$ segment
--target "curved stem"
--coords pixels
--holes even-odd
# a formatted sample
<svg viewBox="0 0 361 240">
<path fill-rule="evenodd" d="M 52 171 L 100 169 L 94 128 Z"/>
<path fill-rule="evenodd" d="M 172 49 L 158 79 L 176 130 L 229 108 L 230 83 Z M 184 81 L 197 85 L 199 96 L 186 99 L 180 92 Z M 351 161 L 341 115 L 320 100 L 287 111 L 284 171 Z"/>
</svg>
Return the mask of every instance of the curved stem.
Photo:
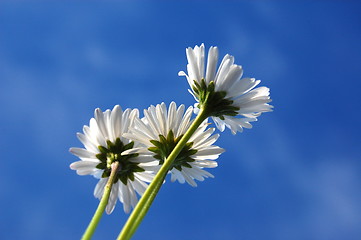
<svg viewBox="0 0 361 240">
<path fill-rule="evenodd" d="M 130 239 L 142 221 L 150 207 L 158 192 L 161 187 L 166 176 L 172 164 L 187 142 L 203 121 L 208 117 L 205 111 L 201 110 L 187 131 L 183 136 L 167 158 L 153 180 L 148 187 L 131 214 L 123 228 L 117 239 L 120 240 L 126 240 Z"/>
<path fill-rule="evenodd" d="M 90 240 L 93 235 L 102 216 L 107 205 L 112 187 L 117 170 L 118 170 L 119 162 L 113 162 L 111 166 L 111 173 L 109 177 L 106 185 L 104 188 L 104 192 L 102 198 L 94 215 L 92 219 L 82 237 L 82 240 Z"/>
</svg>

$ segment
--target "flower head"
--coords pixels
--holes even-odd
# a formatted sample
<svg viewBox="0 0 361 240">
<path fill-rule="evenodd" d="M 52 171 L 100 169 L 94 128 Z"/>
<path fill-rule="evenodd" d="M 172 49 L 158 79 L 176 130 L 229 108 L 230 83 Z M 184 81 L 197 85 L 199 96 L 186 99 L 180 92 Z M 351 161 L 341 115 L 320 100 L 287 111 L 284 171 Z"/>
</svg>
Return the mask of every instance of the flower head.
<svg viewBox="0 0 361 240">
<path fill-rule="evenodd" d="M 99 108 L 94 111 L 95 118 L 91 118 L 89 126 L 83 126 L 83 133 L 77 133 L 77 137 L 83 144 L 85 148 L 71 148 L 70 152 L 80 158 L 80 161 L 75 162 L 70 165 L 71 169 L 76 170 L 78 175 L 91 175 L 100 179 L 94 190 L 94 194 L 98 199 L 102 198 L 103 192 L 111 171 L 111 164 L 116 161 L 119 162 L 119 165 L 106 209 L 107 214 L 112 213 L 118 197 L 123 204 L 123 208 L 126 213 L 130 213 L 130 208 L 135 206 L 137 202 L 137 194 L 142 195 L 147 187 L 146 182 L 150 182 L 153 178 L 153 169 L 158 163 L 140 154 L 123 154 L 124 151 L 140 146 L 139 144 L 121 136 L 128 131 L 134 120 L 139 114 L 137 109 L 127 109 L 123 112 L 118 104 L 113 109 L 102 112 Z"/>
<path fill-rule="evenodd" d="M 176 104 L 172 101 L 168 110 L 164 103 L 155 106 L 151 106 L 146 110 L 144 110 L 144 118 L 140 119 L 136 118 L 132 127 L 129 133 L 124 135 L 128 138 L 143 143 L 145 147 L 141 147 L 133 149 L 127 151 L 128 154 L 138 153 L 147 154 L 151 157 L 157 159 L 161 166 L 192 123 L 191 118 L 193 107 L 189 107 L 185 112 L 185 106 L 181 105 L 177 108 Z M 187 182 L 192 186 L 197 186 L 195 180 L 202 181 L 208 177 L 213 177 L 213 175 L 203 169 L 205 168 L 213 168 L 217 166 L 217 162 L 213 161 L 225 150 L 212 144 L 218 139 L 219 135 L 212 135 L 214 128 L 206 129 L 208 125 L 206 120 L 197 129 L 171 165 L 170 171 L 172 183 L 177 180 L 181 183 Z"/>
<path fill-rule="evenodd" d="M 195 98 L 198 103 L 196 106 L 196 112 L 201 108 L 206 108 L 208 113 L 216 124 L 217 128 L 222 132 L 227 126 L 235 135 L 237 131 L 242 132 L 243 128 L 252 128 L 250 122 L 257 121 L 257 117 L 263 112 L 267 112 L 272 111 L 273 106 L 267 104 L 272 101 L 269 96 L 269 88 L 265 87 L 261 87 L 255 88 L 261 81 L 254 78 L 241 78 L 243 74 L 242 66 L 234 64 L 234 57 L 230 55 L 225 55 L 217 71 L 218 51 L 218 47 L 211 47 L 209 50 L 207 64 L 205 69 L 205 52 L 204 43 L 200 46 L 197 46 L 193 49 L 189 47 L 186 51 L 188 62 L 187 67 L 188 75 L 181 70 L 178 75 L 186 77 L 191 88 L 190 92 Z"/>
</svg>

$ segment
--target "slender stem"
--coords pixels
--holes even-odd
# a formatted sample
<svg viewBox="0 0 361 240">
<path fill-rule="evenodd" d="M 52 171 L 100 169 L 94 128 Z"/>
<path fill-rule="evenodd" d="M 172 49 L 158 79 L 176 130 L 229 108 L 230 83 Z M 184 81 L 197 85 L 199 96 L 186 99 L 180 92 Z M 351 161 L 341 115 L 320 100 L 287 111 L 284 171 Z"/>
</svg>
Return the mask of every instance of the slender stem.
<svg viewBox="0 0 361 240">
<path fill-rule="evenodd" d="M 102 198 L 94 215 L 92 219 L 82 237 L 82 240 L 88 240 L 92 237 L 105 209 L 107 205 L 112 187 L 117 170 L 118 170 L 119 162 L 113 162 L 111 166 L 111 173 L 109 177 L 106 185 L 104 188 L 104 192 Z"/>
<path fill-rule="evenodd" d="M 208 117 L 206 112 L 201 110 L 187 131 L 183 136 L 167 158 L 153 180 L 148 187 L 131 214 L 123 228 L 117 239 L 120 240 L 129 240 L 132 236 L 142 221 L 150 207 L 158 192 L 161 187 L 166 176 L 172 164 L 187 142 L 203 121 Z"/>
</svg>

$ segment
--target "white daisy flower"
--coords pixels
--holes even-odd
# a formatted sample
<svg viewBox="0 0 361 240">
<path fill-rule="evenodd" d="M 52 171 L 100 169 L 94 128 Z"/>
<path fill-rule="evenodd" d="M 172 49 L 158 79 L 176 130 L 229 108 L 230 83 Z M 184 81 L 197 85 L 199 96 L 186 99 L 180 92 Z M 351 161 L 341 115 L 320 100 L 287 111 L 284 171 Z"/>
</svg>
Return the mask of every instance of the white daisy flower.
<svg viewBox="0 0 361 240">
<path fill-rule="evenodd" d="M 159 160 L 159 165 L 163 164 L 178 142 L 188 129 L 192 122 L 191 119 L 193 107 L 189 107 L 185 112 L 185 106 L 181 105 L 177 108 L 176 103 L 172 102 L 167 110 L 166 104 L 162 103 L 155 106 L 151 106 L 146 110 L 144 110 L 144 119 L 135 118 L 134 124 L 131 128 L 130 132 L 125 134 L 124 136 L 135 141 L 137 141 L 145 145 L 145 147 L 134 148 L 125 152 L 128 154 L 138 153 L 143 154 L 147 154 L 151 157 Z M 181 183 L 187 182 L 193 187 L 197 186 L 195 180 L 202 181 L 208 177 L 215 177 L 211 174 L 203 169 L 205 168 L 213 168 L 217 166 L 217 162 L 215 161 L 224 150 L 221 148 L 212 144 L 218 139 L 219 135 L 212 135 L 214 128 L 206 129 L 209 124 L 205 120 L 194 133 L 177 157 L 171 166 L 170 171 L 172 183 L 176 180 Z"/>
<path fill-rule="evenodd" d="M 153 173 L 154 167 L 158 165 L 157 161 L 152 161 L 149 157 L 138 154 L 134 154 L 122 155 L 123 152 L 134 147 L 139 147 L 139 143 L 135 143 L 121 135 L 128 132 L 129 128 L 133 123 L 134 119 L 138 117 L 139 113 L 137 109 L 127 109 L 123 112 L 118 104 L 112 111 L 108 110 L 102 112 L 99 108 L 94 111 L 95 118 L 91 118 L 89 126 L 83 126 L 83 133 L 77 133 L 77 137 L 83 144 L 85 148 L 71 148 L 70 152 L 82 160 L 73 163 L 69 166 L 72 170 L 76 170 L 78 175 L 92 175 L 100 180 L 96 186 L 94 192 L 96 198 L 101 199 L 111 171 L 111 163 L 118 161 L 119 165 L 106 209 L 107 214 L 110 214 L 114 208 L 118 198 L 123 204 L 124 212 L 129 213 L 131 208 L 135 206 L 137 202 L 137 194 L 142 195 L 147 187 L 146 182 L 150 182 L 154 177 Z"/>
<path fill-rule="evenodd" d="M 187 68 L 188 76 L 184 71 L 180 71 L 178 75 L 186 77 L 192 90 L 189 90 L 198 102 L 196 112 L 200 109 L 197 108 L 207 107 L 207 113 L 211 116 L 217 127 L 222 133 L 227 126 L 235 135 L 237 131 L 242 132 L 244 128 L 252 128 L 250 122 L 257 121 L 257 117 L 262 113 L 272 111 L 273 106 L 268 104 L 271 100 L 269 94 L 269 88 L 265 87 L 261 87 L 255 88 L 261 81 L 254 78 L 242 78 L 243 70 L 241 66 L 234 64 L 234 57 L 230 55 L 225 55 L 217 71 L 218 51 L 218 47 L 210 47 L 208 55 L 207 65 L 205 68 L 205 48 L 203 43 L 201 46 L 197 46 L 193 49 L 189 47 L 186 51 L 188 61 Z"/>
</svg>

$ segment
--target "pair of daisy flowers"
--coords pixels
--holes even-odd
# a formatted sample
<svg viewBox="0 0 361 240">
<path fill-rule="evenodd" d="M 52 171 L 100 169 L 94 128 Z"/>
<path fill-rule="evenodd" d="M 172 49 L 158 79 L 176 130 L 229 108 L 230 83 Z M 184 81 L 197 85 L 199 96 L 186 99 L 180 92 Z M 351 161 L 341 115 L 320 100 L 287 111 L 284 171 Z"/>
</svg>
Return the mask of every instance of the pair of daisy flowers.
<svg viewBox="0 0 361 240">
<path fill-rule="evenodd" d="M 94 117 L 90 121 L 89 126 L 83 126 L 83 133 L 77 133 L 78 138 L 86 148 L 71 148 L 70 152 L 81 159 L 71 164 L 70 168 L 77 171 L 78 175 L 92 175 L 100 180 L 94 190 L 95 197 L 101 199 L 111 171 L 111 164 L 117 160 L 119 165 L 106 209 L 107 214 L 112 213 L 118 198 L 123 204 L 124 211 L 128 213 L 137 203 L 138 199 L 137 195 L 142 195 L 160 167 L 176 145 L 192 124 L 192 113 L 198 113 L 200 109 L 207 110 L 207 116 L 211 117 L 219 130 L 223 132 L 226 126 L 233 134 L 246 128 L 252 128 L 250 122 L 255 121 L 262 112 L 272 111 L 272 106 L 268 104 L 271 100 L 269 96 L 269 89 L 265 87 L 254 88 L 261 82 L 252 78 L 242 78 L 243 71 L 241 66 L 234 64 L 234 58 L 228 54 L 224 57 L 217 71 L 218 51 L 217 47 L 210 47 L 208 55 L 208 60 L 205 64 L 205 56 L 204 45 L 185 49 L 188 61 L 187 69 L 188 75 L 184 71 L 179 72 L 179 76 L 186 76 L 191 89 L 189 90 L 197 102 L 194 107 L 177 106 L 173 101 L 167 109 L 166 104 L 162 103 L 144 110 L 144 117 L 140 118 L 138 109 L 127 109 L 123 111 L 119 105 L 110 110 L 103 112 L 99 109 L 95 110 Z M 213 145 L 220 135 L 214 134 L 215 128 L 208 128 L 208 118 L 197 129 L 171 165 L 169 172 L 172 182 L 177 181 L 181 183 L 186 182 L 192 186 L 197 186 L 195 180 L 202 181 L 206 178 L 214 176 L 203 169 L 217 167 L 217 162 L 215 161 L 224 150 L 217 146 Z"/>
</svg>

